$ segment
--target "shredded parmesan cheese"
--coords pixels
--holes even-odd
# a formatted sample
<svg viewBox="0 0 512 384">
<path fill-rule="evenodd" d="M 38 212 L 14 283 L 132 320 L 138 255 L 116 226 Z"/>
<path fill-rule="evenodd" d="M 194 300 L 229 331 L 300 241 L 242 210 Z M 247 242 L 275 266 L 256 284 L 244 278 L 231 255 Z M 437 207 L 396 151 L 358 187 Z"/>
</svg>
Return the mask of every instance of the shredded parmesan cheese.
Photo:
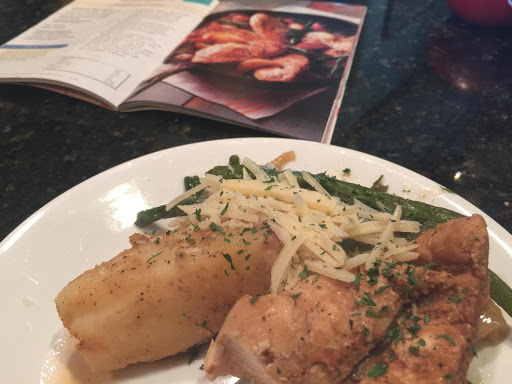
<svg viewBox="0 0 512 384">
<path fill-rule="evenodd" d="M 326 265 L 320 262 L 307 260 L 305 263 L 310 270 L 317 273 L 342 281 L 349 282 L 353 282 L 356 276 L 352 273 L 341 269 L 337 269 Z"/>
<path fill-rule="evenodd" d="M 331 195 L 313 178 L 311 174 L 303 170 L 302 175 L 303 179 L 312 187 L 318 192 L 324 195 L 329 196 Z"/>
<path fill-rule="evenodd" d="M 300 234 L 293 240 L 291 240 L 287 243 L 284 246 L 277 258 L 272 268 L 271 273 L 271 280 L 270 293 L 277 293 L 281 291 L 287 281 L 283 281 L 283 278 L 287 272 L 287 270 L 293 257 L 306 238 L 304 234 Z"/>
<path fill-rule="evenodd" d="M 376 210 L 357 200 L 351 205 L 343 203 L 336 197 L 329 194 L 309 172 L 302 172 L 303 178 L 314 190 L 300 188 L 297 179 L 289 169 L 271 177 L 258 165 L 250 159 L 244 158 L 243 179 L 224 180 L 218 176 L 207 175 L 199 180 L 201 184 L 169 202 L 167 210 L 201 190 L 208 196 L 203 203 L 188 205 L 179 205 L 195 228 L 206 229 L 212 225 L 222 225 L 239 228 L 264 222 L 284 245 L 272 268 L 270 292 L 275 293 L 293 288 L 304 276 L 303 269 L 346 282 L 354 281 L 356 272 L 361 268 L 370 269 L 376 261 L 411 261 L 419 256 L 414 250 L 417 246 L 394 234 L 398 232 L 419 233 L 419 223 L 401 219 L 401 207 L 397 205 L 393 214 Z M 354 250 L 346 251 L 342 246 L 345 239 L 352 239 L 364 246 L 365 251 Z"/>
<path fill-rule="evenodd" d="M 280 175 L 283 175 L 286 180 L 292 187 L 299 188 L 299 184 L 296 177 L 293 174 L 290 170 L 286 170 Z"/>
<path fill-rule="evenodd" d="M 200 191 L 206 188 L 206 185 L 202 184 L 195 186 L 181 195 L 175 198 L 168 203 L 165 210 L 169 210 L 175 206 L 180 202 Z"/>
<path fill-rule="evenodd" d="M 256 178 L 256 180 L 261 181 L 266 181 L 270 179 L 268 175 L 262 170 L 262 168 L 249 158 L 244 158 L 242 162 L 242 165 L 248 169 Z"/>
</svg>

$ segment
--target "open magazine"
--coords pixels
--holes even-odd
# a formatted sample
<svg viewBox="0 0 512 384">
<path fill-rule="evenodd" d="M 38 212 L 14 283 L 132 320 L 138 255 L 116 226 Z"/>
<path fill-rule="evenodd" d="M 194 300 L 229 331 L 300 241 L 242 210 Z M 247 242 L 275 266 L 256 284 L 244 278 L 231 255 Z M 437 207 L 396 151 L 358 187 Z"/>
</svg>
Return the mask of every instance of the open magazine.
<svg viewBox="0 0 512 384">
<path fill-rule="evenodd" d="M 0 47 L 0 82 L 24 83 L 49 89 L 92 102 L 114 110 L 131 111 L 146 109 L 161 109 L 196 115 L 297 138 L 330 143 L 350 67 L 366 11 L 366 7 L 314 1 L 239 1 L 219 2 L 215 0 L 76 0 L 17 37 Z"/>
</svg>

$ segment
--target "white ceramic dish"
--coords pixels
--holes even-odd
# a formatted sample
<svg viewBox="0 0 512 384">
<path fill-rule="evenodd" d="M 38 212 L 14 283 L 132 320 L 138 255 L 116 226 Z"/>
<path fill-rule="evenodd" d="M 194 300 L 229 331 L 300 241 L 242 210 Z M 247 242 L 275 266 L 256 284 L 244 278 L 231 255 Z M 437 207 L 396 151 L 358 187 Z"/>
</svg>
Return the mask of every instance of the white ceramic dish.
<svg viewBox="0 0 512 384">
<path fill-rule="evenodd" d="M 347 180 L 369 186 L 382 173 L 391 192 L 414 199 L 418 199 L 459 211 L 464 214 L 481 213 L 488 223 L 491 246 L 490 267 L 512 285 L 512 236 L 487 215 L 457 195 L 445 191 L 437 184 L 413 172 L 381 159 L 343 148 L 295 140 L 262 138 L 258 139 L 236 139 L 206 142 L 178 147 L 148 155 L 118 166 L 84 182 L 54 200 L 36 212 L 0 243 L 0 296 L 2 312 L 0 319 L 0 383 L 41 383 L 41 373 L 50 350 L 63 330 L 52 300 L 66 283 L 94 265 L 110 258 L 129 246 L 128 236 L 139 229 L 132 224 L 137 211 L 161 204 L 183 191 L 182 180 L 185 175 L 202 174 L 214 165 L 227 163 L 229 155 L 236 154 L 249 157 L 259 163 L 266 163 L 284 151 L 294 150 L 298 157 L 292 168 L 318 172 L 326 170 L 343 175 L 343 168 L 352 170 Z M 118 383 L 207 383 L 200 368 L 201 355 L 189 365 L 187 356 L 165 359 L 156 363 L 138 365 L 116 373 L 112 381 Z M 496 347 L 482 349 L 471 370 L 473 384 L 483 383 L 494 384 L 508 382 L 510 361 L 512 357 L 512 336 Z M 227 378 L 217 383 L 237 382 L 234 378 Z"/>
</svg>

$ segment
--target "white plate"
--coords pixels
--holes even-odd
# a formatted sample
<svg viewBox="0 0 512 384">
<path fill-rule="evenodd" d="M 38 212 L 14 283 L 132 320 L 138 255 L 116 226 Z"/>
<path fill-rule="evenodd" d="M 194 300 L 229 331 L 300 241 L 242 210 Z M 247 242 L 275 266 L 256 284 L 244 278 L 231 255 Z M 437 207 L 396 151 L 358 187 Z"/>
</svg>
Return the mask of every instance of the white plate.
<svg viewBox="0 0 512 384">
<path fill-rule="evenodd" d="M 132 224 L 137 211 L 161 204 L 183 191 L 182 180 L 185 175 L 202 174 L 214 165 L 227 163 L 229 155 L 236 154 L 249 157 L 259 163 L 266 163 L 284 151 L 294 150 L 298 157 L 292 168 L 319 172 L 327 170 L 343 175 L 343 169 L 348 168 L 352 171 L 348 180 L 369 186 L 381 174 L 385 175 L 385 183 L 390 184 L 390 192 L 453 209 L 464 214 L 481 213 L 487 221 L 491 245 L 490 267 L 512 285 L 512 236 L 487 215 L 457 195 L 445 191 L 437 184 L 417 174 L 389 162 L 351 150 L 309 142 L 284 139 L 259 138 L 255 139 L 236 139 L 206 142 L 178 147 L 148 155 L 118 166 L 86 181 L 57 198 L 36 212 L 0 243 L 0 309 L 0 383 L 37 383 L 50 349 L 62 330 L 53 299 L 66 283 L 94 265 L 110 258 L 129 246 L 128 236 L 139 229 Z M 113 381 L 123 383 L 207 383 L 200 368 L 200 358 L 188 366 L 187 357 L 166 359 L 157 363 L 140 365 L 117 373 Z M 493 384 L 508 382 L 512 348 L 512 336 L 495 348 L 484 348 L 476 361 L 481 379 L 473 377 L 473 383 L 483 382 Z"/>
</svg>

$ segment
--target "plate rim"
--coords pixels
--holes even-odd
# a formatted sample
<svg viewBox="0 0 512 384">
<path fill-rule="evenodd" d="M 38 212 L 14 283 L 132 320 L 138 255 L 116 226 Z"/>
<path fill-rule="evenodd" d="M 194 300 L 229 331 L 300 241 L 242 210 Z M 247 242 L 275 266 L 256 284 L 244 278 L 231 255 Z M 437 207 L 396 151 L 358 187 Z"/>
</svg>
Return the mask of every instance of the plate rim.
<svg viewBox="0 0 512 384">
<path fill-rule="evenodd" d="M 265 145 L 272 145 L 286 151 L 286 145 L 292 146 L 296 144 L 296 148 L 289 148 L 297 151 L 301 150 L 312 151 L 325 150 L 328 155 L 337 153 L 341 156 L 347 156 L 350 161 L 361 159 L 364 168 L 368 166 L 373 162 L 383 168 L 387 168 L 404 180 L 410 179 L 415 182 L 417 186 L 425 185 L 436 186 L 440 184 L 416 172 L 385 159 L 353 149 L 303 140 L 285 138 L 251 137 L 249 138 L 239 138 L 221 139 L 190 143 L 156 151 L 131 159 L 98 173 L 70 188 L 47 203 L 33 213 L 13 230 L 7 237 L 0 242 L 0 258 L 4 256 L 4 246 L 12 240 L 14 244 L 23 239 L 23 230 L 25 226 L 35 219 L 43 212 L 58 209 L 59 204 L 65 204 L 67 199 L 72 200 L 76 194 L 80 194 L 82 189 L 86 191 L 97 183 L 102 183 L 113 175 L 121 172 L 121 176 L 124 177 L 124 171 L 129 178 L 134 173 L 130 169 L 135 162 L 138 168 L 140 163 L 167 160 L 172 160 L 172 153 L 176 151 L 181 156 L 192 147 L 201 149 L 214 145 L 218 147 L 236 151 L 236 144 L 254 145 L 257 150 Z M 482 214 L 489 225 L 498 230 L 500 236 L 504 236 L 505 245 L 512 249 L 512 236 L 505 229 L 477 207 L 457 194 L 451 193 L 440 196 L 446 196 L 450 204 L 454 199 L 462 204 L 461 208 L 468 209 L 472 212 Z M 310 162 L 313 167 L 315 162 L 309 152 L 304 157 L 306 162 Z M 198 166 L 204 167 L 208 160 L 200 160 Z M 512 258 L 512 250 L 504 257 Z M 21 232 L 20 238 L 14 238 Z M 226 157 L 230 154 L 223 152 Z M 5 251 L 7 253 L 9 246 Z"/>
<path fill-rule="evenodd" d="M 386 159 L 360 151 L 340 146 L 309 141 L 300 139 L 284 138 L 256 137 L 248 137 L 246 138 L 237 138 L 219 139 L 195 142 L 163 149 L 139 156 L 121 163 L 98 173 L 84 180 L 63 192 L 46 203 L 31 214 L 12 230 L 0 243 L 0 256 L 2 255 L 4 246 L 7 243 L 29 222 L 43 211 L 50 209 L 53 205 L 57 205 L 61 200 L 73 193 L 79 188 L 83 188 L 99 179 L 104 178 L 124 168 L 128 167 L 131 163 L 143 161 L 156 157 L 162 154 L 194 147 L 206 146 L 213 143 L 218 144 L 226 143 L 257 142 L 265 142 L 267 141 L 276 142 L 280 141 L 288 143 L 292 143 L 297 142 L 309 146 L 326 146 L 338 151 L 350 153 L 354 155 L 359 155 L 383 164 L 386 164 L 398 169 L 409 176 L 412 176 L 419 181 L 425 183 L 432 183 L 443 186 L 430 178 Z M 497 227 L 505 235 L 509 235 L 508 243 L 512 250 L 512 235 L 502 226 L 491 217 L 479 208 L 456 193 L 452 191 L 449 196 L 458 200 L 483 216 L 488 224 L 492 223 L 493 227 Z M 446 199 L 450 201 L 454 199 Z"/>
</svg>

